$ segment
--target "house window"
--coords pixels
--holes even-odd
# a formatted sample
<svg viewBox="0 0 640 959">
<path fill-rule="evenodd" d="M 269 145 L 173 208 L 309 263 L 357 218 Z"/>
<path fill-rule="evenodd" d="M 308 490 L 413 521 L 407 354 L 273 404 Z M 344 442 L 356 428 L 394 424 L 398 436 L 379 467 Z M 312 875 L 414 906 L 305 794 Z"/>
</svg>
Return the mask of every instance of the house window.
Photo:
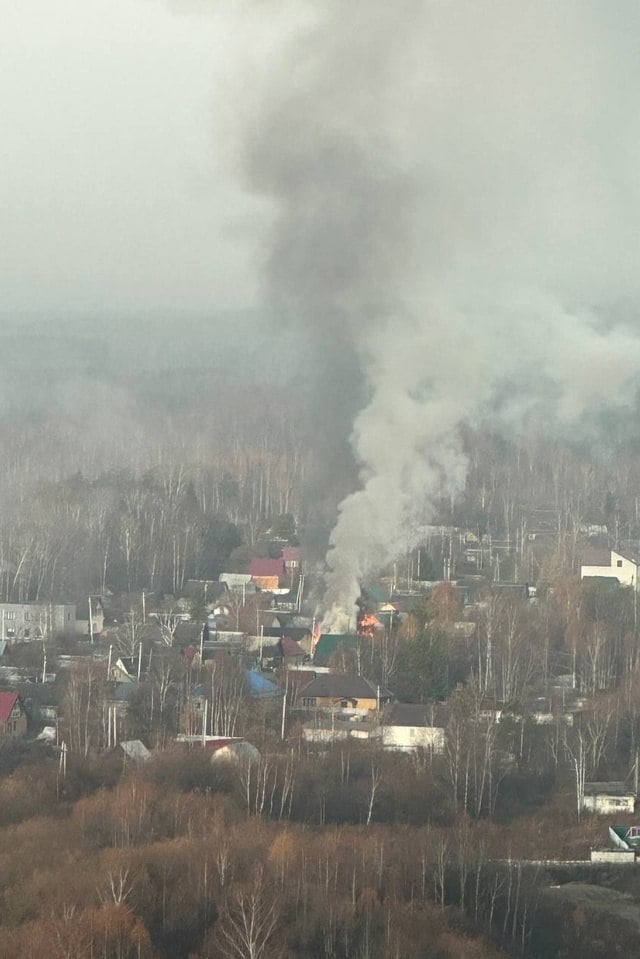
<svg viewBox="0 0 640 959">
<path fill-rule="evenodd" d="M 6 611 L 5 616 L 6 620 L 15 620 L 16 616 L 16 615 L 15 611 Z"/>
<path fill-rule="evenodd" d="M 410 740 L 414 740 L 415 738 L 415 730 L 414 728 L 410 728 L 409 734 L 410 738 Z"/>
<path fill-rule="evenodd" d="M 616 564 L 618 568 L 622 567 L 623 563 L 623 561 L 618 559 Z"/>
<path fill-rule="evenodd" d="M 26 612 L 25 610 L 24 617 L 25 622 L 29 621 L 30 619 L 30 614 L 27 610 Z"/>
<path fill-rule="evenodd" d="M 303 706 L 306 707 L 315 707 L 316 705 L 316 698 L 314 697 L 311 697 L 307 698 L 303 698 Z"/>
</svg>

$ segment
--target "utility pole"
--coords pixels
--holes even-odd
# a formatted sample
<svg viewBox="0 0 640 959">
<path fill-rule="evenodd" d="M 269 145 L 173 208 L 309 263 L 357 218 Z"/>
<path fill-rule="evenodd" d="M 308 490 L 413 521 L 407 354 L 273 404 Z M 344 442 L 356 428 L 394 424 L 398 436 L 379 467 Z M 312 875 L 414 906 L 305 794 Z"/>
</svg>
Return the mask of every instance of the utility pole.
<svg viewBox="0 0 640 959">
<path fill-rule="evenodd" d="M 208 701 L 205 696 L 203 712 L 202 737 L 202 743 L 203 749 L 206 745 L 207 723 L 208 715 Z"/>
<path fill-rule="evenodd" d="M 88 599 L 89 623 L 89 629 L 90 641 L 92 645 L 94 641 L 93 626 L 92 607 L 92 603 L 91 596 L 89 596 Z"/>
<path fill-rule="evenodd" d="M 285 680 L 285 690 L 283 698 L 282 712 L 281 731 L 281 740 L 284 741 L 285 735 L 286 706 L 287 702 L 288 688 L 288 675 L 286 675 Z"/>
</svg>

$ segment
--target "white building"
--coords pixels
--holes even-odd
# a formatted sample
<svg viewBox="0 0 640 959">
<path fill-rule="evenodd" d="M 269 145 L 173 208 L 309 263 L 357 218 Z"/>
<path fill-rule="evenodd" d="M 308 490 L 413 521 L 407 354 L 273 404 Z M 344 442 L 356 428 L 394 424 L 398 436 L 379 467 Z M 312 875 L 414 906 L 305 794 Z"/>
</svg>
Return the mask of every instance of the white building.
<svg viewBox="0 0 640 959">
<path fill-rule="evenodd" d="M 585 783 L 582 808 L 586 811 L 601 815 L 620 814 L 618 813 L 634 815 L 636 797 L 634 791 L 620 782 Z"/>
<path fill-rule="evenodd" d="M 407 704 L 397 703 L 392 705 L 382 722 L 383 747 L 406 752 L 413 752 L 419 749 L 427 749 L 437 753 L 443 753 L 445 744 L 445 729 L 447 720 L 444 709 L 438 706 L 433 707 L 417 704 Z"/>
<path fill-rule="evenodd" d="M 616 579 L 623 586 L 631 586 L 637 590 L 639 588 L 638 575 L 640 568 L 640 558 L 628 551 L 619 551 L 611 550 L 610 561 L 608 565 L 581 565 L 581 578 L 605 578 Z"/>
<path fill-rule="evenodd" d="M 24 642 L 51 636 L 56 633 L 75 630 L 76 612 L 76 606 L 72 604 L 62 604 L 32 603 L 28 604 L 0 603 L 0 640 L 5 640 L 9 642 Z"/>
</svg>

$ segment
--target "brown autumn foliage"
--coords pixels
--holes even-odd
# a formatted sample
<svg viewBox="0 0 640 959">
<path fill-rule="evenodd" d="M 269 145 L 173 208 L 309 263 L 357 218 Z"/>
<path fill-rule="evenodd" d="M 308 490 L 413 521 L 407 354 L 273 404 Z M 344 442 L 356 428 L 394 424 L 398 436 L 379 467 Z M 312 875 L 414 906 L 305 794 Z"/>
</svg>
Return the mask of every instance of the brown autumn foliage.
<svg viewBox="0 0 640 959">
<path fill-rule="evenodd" d="M 170 959 L 211 959 L 226 956 L 350 959 L 359 955 L 387 959 L 427 957 L 493 959 L 499 949 L 528 941 L 543 876 L 528 878 L 513 864 L 523 858 L 582 858 L 606 828 L 602 820 L 592 817 L 577 824 L 571 794 L 554 797 L 543 807 L 509 824 L 442 814 L 442 793 L 423 790 L 423 780 L 437 778 L 438 765 L 382 756 L 377 759 L 381 782 L 375 818 L 366 826 L 367 792 L 372 754 L 364 749 L 340 749 L 322 756 L 300 756 L 295 769 L 298 817 L 280 817 L 278 801 L 266 802 L 264 814 L 247 813 L 240 773 L 229 773 L 226 782 L 188 756 L 168 755 L 139 769 L 127 767 L 114 787 L 90 788 L 99 778 L 99 763 L 84 784 L 84 795 L 53 789 L 49 763 L 20 768 L 0 781 L 0 795 L 22 797 L 22 813 L 16 806 L 0 828 L 0 959 L 43 956 Z M 316 794 L 321 787 L 331 819 L 320 820 Z M 415 814 L 405 815 L 412 789 L 415 793 Z M 425 808 L 418 817 L 419 796 Z"/>
<path fill-rule="evenodd" d="M 101 956 L 105 959 L 232 956 L 297 957 L 333 955 L 347 959 L 365 942 L 370 956 L 422 956 L 426 933 L 438 955 L 457 957 L 465 941 L 479 958 L 495 955 L 482 930 L 482 916 L 474 930 L 459 931 L 461 917 L 454 900 L 443 909 L 432 904 L 439 844 L 446 829 L 404 826 L 313 826 L 263 819 L 233 807 L 227 794 L 169 786 L 143 771 L 129 770 L 114 789 L 101 789 L 74 801 L 37 794 L 22 822 L 0 827 L 0 959 Z"/>
</svg>

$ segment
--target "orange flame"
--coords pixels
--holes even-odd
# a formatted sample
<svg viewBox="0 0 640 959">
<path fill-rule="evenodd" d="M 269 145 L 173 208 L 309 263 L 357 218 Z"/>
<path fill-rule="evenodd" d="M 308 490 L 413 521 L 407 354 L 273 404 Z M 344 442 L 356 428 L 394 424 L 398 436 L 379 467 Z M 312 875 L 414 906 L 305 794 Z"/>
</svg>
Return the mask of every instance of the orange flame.
<svg viewBox="0 0 640 959">
<path fill-rule="evenodd" d="M 370 638 L 374 636 L 376 630 L 380 629 L 382 625 L 377 617 L 370 613 L 363 613 L 359 620 L 357 630 L 358 635 L 365 636 Z"/>
</svg>

